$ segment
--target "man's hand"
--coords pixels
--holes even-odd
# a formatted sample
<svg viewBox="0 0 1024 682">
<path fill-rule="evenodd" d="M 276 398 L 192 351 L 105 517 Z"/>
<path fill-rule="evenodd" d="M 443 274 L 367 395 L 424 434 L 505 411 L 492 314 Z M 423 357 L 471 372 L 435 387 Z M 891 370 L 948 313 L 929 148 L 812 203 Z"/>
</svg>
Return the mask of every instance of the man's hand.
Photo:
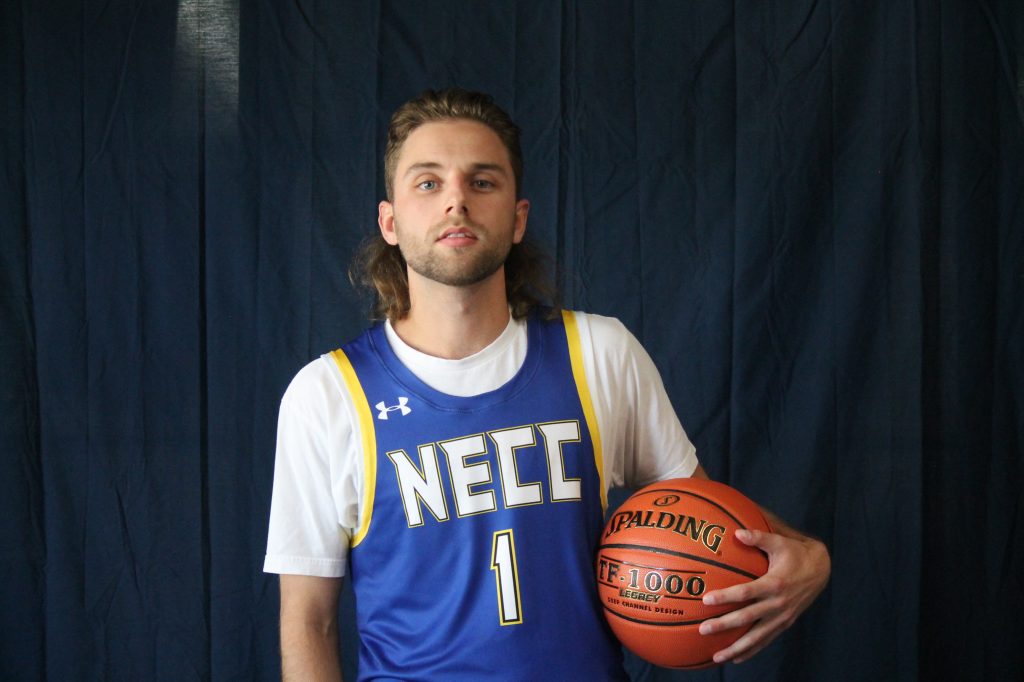
<svg viewBox="0 0 1024 682">
<path fill-rule="evenodd" d="M 730 646 L 714 655 L 716 664 L 731 661 L 741 663 L 760 651 L 791 625 L 801 613 L 806 610 L 827 584 L 831 566 L 828 551 L 822 542 L 794 531 L 770 514 L 766 514 L 776 532 L 770 533 L 754 530 L 736 530 L 736 538 L 747 545 L 757 547 L 768 555 L 769 567 L 765 575 L 751 582 L 711 592 L 704 596 L 703 601 L 707 605 L 746 602 L 751 603 L 730 613 L 704 622 L 700 627 L 701 634 L 711 634 L 730 629 L 752 625 L 751 629 Z"/>
</svg>

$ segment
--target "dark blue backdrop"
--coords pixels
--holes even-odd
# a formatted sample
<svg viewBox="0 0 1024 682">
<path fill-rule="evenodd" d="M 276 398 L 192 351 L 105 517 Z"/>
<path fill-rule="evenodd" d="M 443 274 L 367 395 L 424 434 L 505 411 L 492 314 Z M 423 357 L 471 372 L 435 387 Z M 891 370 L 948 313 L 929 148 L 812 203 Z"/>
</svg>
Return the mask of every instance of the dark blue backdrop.
<svg viewBox="0 0 1024 682">
<path fill-rule="evenodd" d="M 0 352 L 0 505 L 0 674 L 9 680 L 264 680 L 278 676 L 276 578 L 262 574 L 277 402 L 294 371 L 363 328 L 366 305 L 347 286 L 345 267 L 356 243 L 375 226 L 383 129 L 392 108 L 425 87 L 455 84 L 491 91 L 524 127 L 531 232 L 556 258 L 568 305 L 622 318 L 653 354 L 706 469 L 830 544 L 835 563 L 831 588 L 786 636 L 750 664 L 690 675 L 697 680 L 1019 679 L 1024 669 L 1024 507 L 1021 490 L 1024 417 L 1024 13 L 1019 2 L 989 0 L 731 2 L 392 2 L 185 0 L 177 2 L 25 0 L 0 4 Z M 640 679 L 683 678 L 633 664 Z"/>
</svg>

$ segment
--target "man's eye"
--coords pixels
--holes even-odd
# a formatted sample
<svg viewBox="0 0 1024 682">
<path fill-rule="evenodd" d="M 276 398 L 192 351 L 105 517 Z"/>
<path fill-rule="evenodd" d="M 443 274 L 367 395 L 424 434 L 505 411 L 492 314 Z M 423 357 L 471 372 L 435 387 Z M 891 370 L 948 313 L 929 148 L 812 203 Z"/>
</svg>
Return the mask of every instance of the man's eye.
<svg viewBox="0 0 1024 682">
<path fill-rule="evenodd" d="M 479 179 L 474 181 L 474 186 L 479 189 L 488 189 L 493 187 L 494 183 L 488 180 Z"/>
<path fill-rule="evenodd" d="M 431 190 L 435 189 L 437 185 L 436 181 L 432 180 L 426 180 L 419 183 L 417 187 L 423 190 Z"/>
</svg>

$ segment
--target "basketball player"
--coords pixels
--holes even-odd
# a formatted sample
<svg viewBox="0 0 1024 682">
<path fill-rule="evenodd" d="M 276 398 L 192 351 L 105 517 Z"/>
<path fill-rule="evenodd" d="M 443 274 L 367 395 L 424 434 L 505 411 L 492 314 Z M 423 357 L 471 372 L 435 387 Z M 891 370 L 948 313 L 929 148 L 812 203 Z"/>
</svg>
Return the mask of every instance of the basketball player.
<svg viewBox="0 0 1024 682">
<path fill-rule="evenodd" d="M 485 94 L 452 90 L 426 93 L 400 107 L 391 120 L 385 159 L 387 200 L 379 203 L 380 237 L 366 248 L 359 261 L 363 277 L 375 286 L 381 324 L 299 371 L 282 400 L 266 571 L 280 574 L 283 676 L 288 680 L 340 680 L 336 612 L 342 576 L 349 574 L 356 597 L 360 677 L 379 679 L 625 679 L 617 644 L 607 630 L 596 596 L 593 562 L 609 488 L 685 476 L 706 477 L 665 393 L 653 362 L 622 324 L 613 319 L 544 307 L 537 259 L 523 243 L 530 203 L 519 195 L 522 165 L 517 127 Z M 708 603 L 753 602 L 701 627 L 707 633 L 754 623 L 752 630 L 715 658 L 740 662 L 766 646 L 806 608 L 826 584 L 830 565 L 826 547 L 771 518 L 777 533 L 738 531 L 739 540 L 765 550 L 771 562 L 767 575 L 753 582 L 707 594 Z"/>
</svg>

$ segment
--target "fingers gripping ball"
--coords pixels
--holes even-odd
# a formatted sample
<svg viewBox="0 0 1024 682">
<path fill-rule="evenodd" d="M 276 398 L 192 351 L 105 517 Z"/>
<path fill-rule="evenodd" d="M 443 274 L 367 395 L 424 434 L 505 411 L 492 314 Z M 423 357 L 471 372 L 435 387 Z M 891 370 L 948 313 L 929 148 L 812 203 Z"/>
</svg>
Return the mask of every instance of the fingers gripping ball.
<svg viewBox="0 0 1024 682">
<path fill-rule="evenodd" d="M 735 539 L 736 529 L 771 530 L 758 506 L 733 488 L 720 483 L 697 479 L 673 479 L 652 484 L 636 492 L 611 516 L 601 537 L 596 566 L 599 596 L 612 631 L 626 647 L 645 660 L 664 667 L 696 669 L 713 665 L 712 655 L 732 644 L 750 628 L 738 628 L 704 636 L 697 630 L 704 620 L 725 614 L 745 604 L 704 605 L 702 599 L 705 593 L 756 579 L 768 570 L 766 554 Z"/>
</svg>

